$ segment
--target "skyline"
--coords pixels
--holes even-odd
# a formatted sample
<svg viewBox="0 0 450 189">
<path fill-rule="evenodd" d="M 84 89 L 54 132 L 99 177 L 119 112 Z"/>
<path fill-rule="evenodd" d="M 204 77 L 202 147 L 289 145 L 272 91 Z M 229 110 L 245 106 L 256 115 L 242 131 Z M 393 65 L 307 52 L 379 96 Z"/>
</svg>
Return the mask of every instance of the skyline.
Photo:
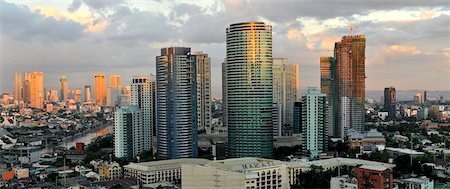
<svg viewBox="0 0 450 189">
<path fill-rule="evenodd" d="M 265 22 L 273 26 L 273 57 L 287 58 L 290 64 L 299 64 L 300 89 L 304 90 L 308 86 L 318 87 L 320 82 L 320 56 L 332 56 L 332 52 L 318 51 L 312 49 L 331 49 L 341 36 L 349 34 L 348 24 L 354 25 L 353 34 L 361 34 L 367 36 L 366 83 L 366 90 L 382 90 L 386 87 L 393 86 L 398 90 L 420 89 L 433 90 L 450 90 L 449 33 L 450 10 L 448 4 L 443 1 L 407 3 L 403 2 L 386 5 L 382 3 L 372 2 L 363 5 L 356 3 L 295 2 L 287 1 L 271 4 L 265 1 L 248 1 L 244 2 L 230 1 L 222 2 L 202 1 L 196 6 L 193 1 L 174 2 L 148 2 L 147 7 L 143 2 L 121 1 L 89 2 L 75 1 L 42 2 L 16 1 L 18 5 L 1 1 L 1 23 L 2 29 L 1 62 L 1 92 L 13 92 L 14 72 L 39 71 L 45 72 L 45 89 L 58 89 L 60 76 L 67 75 L 70 89 L 83 88 L 85 84 L 93 86 L 92 80 L 94 73 L 121 74 L 123 85 L 130 84 L 132 75 L 155 73 L 156 64 L 154 59 L 162 47 L 181 46 L 191 47 L 194 51 L 202 51 L 211 57 L 211 76 L 220 75 L 222 62 L 225 57 L 225 29 L 229 24 L 253 20 Z M 212 96 L 216 97 L 221 96 L 221 77 L 212 78 Z M 242 9 L 248 10 L 243 13 L 235 11 Z M 330 11 L 332 6 L 340 8 Z M 209 27 L 202 27 L 206 23 Z"/>
</svg>

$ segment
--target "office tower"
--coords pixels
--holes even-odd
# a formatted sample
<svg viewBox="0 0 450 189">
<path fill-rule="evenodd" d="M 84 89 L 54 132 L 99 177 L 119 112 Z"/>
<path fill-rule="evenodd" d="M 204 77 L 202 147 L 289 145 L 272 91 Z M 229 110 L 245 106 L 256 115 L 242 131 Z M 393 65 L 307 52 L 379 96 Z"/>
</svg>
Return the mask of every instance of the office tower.
<svg viewBox="0 0 450 189">
<path fill-rule="evenodd" d="M 22 88 L 22 97 L 25 103 L 25 104 L 29 104 L 30 102 L 30 74 L 31 73 L 27 72 L 25 73 L 24 74 L 24 78 Z"/>
<path fill-rule="evenodd" d="M 82 90 L 80 88 L 76 88 L 74 91 L 74 95 L 73 95 L 74 97 L 73 98 L 75 102 L 81 102 L 82 100 Z"/>
<path fill-rule="evenodd" d="M 50 93 L 49 100 L 50 101 L 55 103 L 59 101 L 58 92 L 57 90 L 50 90 L 49 93 Z"/>
<path fill-rule="evenodd" d="M 298 83 L 298 64 L 287 64 L 287 58 L 273 58 L 273 65 L 272 69 L 273 79 L 273 105 L 276 112 L 273 112 L 278 116 L 274 116 L 275 119 L 273 125 L 273 136 L 291 136 L 293 132 L 293 110 L 294 104 L 297 99 Z"/>
<path fill-rule="evenodd" d="M 327 150 L 328 135 L 327 130 L 327 114 L 326 95 L 321 92 L 315 88 L 309 87 L 306 92 L 302 97 L 301 109 L 302 113 L 302 151 L 304 154 L 308 154 L 312 157 L 316 157 Z"/>
<path fill-rule="evenodd" d="M 122 92 L 120 96 L 120 103 L 118 104 L 123 105 L 130 105 L 131 101 L 131 86 L 129 85 L 127 85 L 122 88 Z"/>
<path fill-rule="evenodd" d="M 22 83 L 21 74 L 20 72 L 16 72 L 15 75 L 15 82 L 14 95 L 14 99 L 20 101 L 22 100 Z"/>
<path fill-rule="evenodd" d="M 157 147 L 158 157 L 165 159 L 174 159 L 188 157 L 197 157 L 197 127 L 196 119 L 197 113 L 195 112 L 197 104 L 196 97 L 192 95 L 196 88 L 193 82 L 193 66 L 190 57 L 190 48 L 180 47 L 161 48 L 161 56 L 156 57 L 157 110 L 157 139 L 158 143 Z"/>
<path fill-rule="evenodd" d="M 38 108 L 39 109 L 43 109 L 44 107 L 44 76 L 43 72 L 32 72 L 31 71 L 29 80 L 30 92 L 30 107 Z"/>
<path fill-rule="evenodd" d="M 336 89 L 336 63 L 335 58 L 331 57 L 320 57 L 320 74 L 321 78 L 320 82 L 321 88 L 321 93 L 326 94 L 327 104 L 327 111 L 328 119 L 327 124 L 328 136 L 335 137 L 339 137 L 339 128 L 337 128 L 337 112 L 338 114 L 337 108 L 338 108 L 336 104 L 337 100 Z"/>
<path fill-rule="evenodd" d="M 119 104 L 119 101 L 122 90 L 121 82 L 121 78 L 120 75 L 110 75 L 109 86 L 107 89 L 107 98 L 106 96 L 107 102 L 107 106 L 115 106 Z"/>
<path fill-rule="evenodd" d="M 95 103 L 96 105 L 105 106 L 106 104 L 106 90 L 107 92 L 106 83 L 106 75 L 104 74 L 95 74 L 94 77 L 94 91 Z"/>
<path fill-rule="evenodd" d="M 110 75 L 109 86 L 110 87 L 119 87 L 123 86 L 121 84 L 121 79 L 120 75 Z"/>
<path fill-rule="evenodd" d="M 417 104 L 421 104 L 422 100 L 422 98 L 421 93 L 417 93 L 414 97 L 414 102 Z"/>
<path fill-rule="evenodd" d="M 69 99 L 68 94 L 69 91 L 68 86 L 68 81 L 66 76 L 64 75 L 60 77 L 60 96 L 62 101 L 64 102 L 68 100 Z"/>
<path fill-rule="evenodd" d="M 422 100 L 421 98 L 422 102 L 421 100 L 422 104 L 425 104 L 427 101 L 427 91 L 423 90 L 425 91 L 422 91 Z"/>
<path fill-rule="evenodd" d="M 358 131 L 362 130 L 365 119 L 365 109 L 364 105 L 365 95 L 365 48 L 366 38 L 362 35 L 358 35 L 354 36 L 344 36 L 340 42 L 335 43 L 335 50 L 334 50 L 336 61 L 336 78 L 337 86 L 336 91 L 337 95 L 337 101 L 338 121 L 336 122 L 338 125 L 338 136 L 345 138 L 348 128 L 353 128 Z"/>
<path fill-rule="evenodd" d="M 198 98 L 196 100 L 197 104 L 197 128 L 200 130 L 206 130 L 209 134 L 211 131 L 211 88 L 210 90 L 211 84 L 211 60 L 209 56 L 201 52 L 194 52 L 190 57 L 193 66 L 193 74 L 197 77 L 194 77 L 193 83 L 196 87 L 196 91 L 192 94 Z"/>
<path fill-rule="evenodd" d="M 272 86 L 272 27 L 262 22 L 247 22 L 243 23 L 231 24 L 226 30 L 226 49 L 227 53 L 223 72 L 224 99 L 225 108 L 224 111 L 224 123 L 228 130 L 228 157 L 272 157 L 273 154 L 272 133 L 273 124 L 272 115 L 273 91 Z"/>
<path fill-rule="evenodd" d="M 395 118 L 396 116 L 396 91 L 394 87 L 389 87 L 384 89 L 384 110 L 388 112 L 388 116 L 391 118 Z"/>
<path fill-rule="evenodd" d="M 295 102 L 294 104 L 294 108 L 293 112 L 294 116 L 293 127 L 293 134 L 301 134 L 301 124 L 302 120 L 301 113 L 301 102 Z"/>
<path fill-rule="evenodd" d="M 133 158 L 137 155 L 135 138 L 136 140 L 134 129 L 142 127 L 142 114 L 137 106 L 123 106 L 118 108 L 114 114 L 114 151 L 115 157 L 126 157 Z"/>
<path fill-rule="evenodd" d="M 85 102 L 90 102 L 91 100 L 91 86 L 89 85 L 85 85 L 85 93 L 84 98 Z"/>
<path fill-rule="evenodd" d="M 145 151 L 148 151 L 152 149 L 152 138 L 156 132 L 156 112 L 155 108 L 156 90 L 156 83 L 155 79 L 153 75 L 141 75 L 132 77 L 131 92 L 131 104 L 139 108 L 142 114 L 143 121 L 141 127 L 134 128 L 135 135 L 134 133 L 135 140 L 137 144 L 137 153 L 139 154 Z"/>
</svg>

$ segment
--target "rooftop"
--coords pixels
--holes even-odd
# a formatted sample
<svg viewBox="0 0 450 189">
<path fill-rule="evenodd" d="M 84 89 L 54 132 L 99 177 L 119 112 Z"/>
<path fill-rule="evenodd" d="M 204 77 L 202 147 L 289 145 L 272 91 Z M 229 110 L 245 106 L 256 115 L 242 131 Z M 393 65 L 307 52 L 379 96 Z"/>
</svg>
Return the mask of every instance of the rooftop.
<svg viewBox="0 0 450 189">
<path fill-rule="evenodd" d="M 371 170 L 381 171 L 385 171 L 387 168 L 382 166 L 376 165 L 364 165 L 358 168 L 361 168 Z"/>
<path fill-rule="evenodd" d="M 391 151 L 393 151 L 405 154 L 418 155 L 422 155 L 426 154 L 423 152 L 419 152 L 411 149 L 395 148 L 391 147 L 387 147 L 384 149 Z"/>
<path fill-rule="evenodd" d="M 181 167 L 181 164 L 195 164 L 195 165 L 208 163 L 210 160 L 205 159 L 193 158 L 183 158 L 181 159 L 166 160 L 158 161 L 154 161 L 138 163 L 131 163 L 127 165 L 124 166 L 125 169 L 133 169 L 143 171 L 152 171 L 166 169 L 173 169 L 179 167 Z"/>
</svg>

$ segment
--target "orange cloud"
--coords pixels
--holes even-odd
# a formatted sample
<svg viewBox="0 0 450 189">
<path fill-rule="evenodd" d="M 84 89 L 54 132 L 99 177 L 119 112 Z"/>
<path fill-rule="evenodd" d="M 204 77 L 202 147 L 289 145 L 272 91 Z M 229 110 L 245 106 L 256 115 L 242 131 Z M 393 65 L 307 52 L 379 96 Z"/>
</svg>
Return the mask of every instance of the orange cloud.
<svg viewBox="0 0 450 189">
<path fill-rule="evenodd" d="M 413 45 L 389 45 L 385 50 L 385 52 L 390 53 L 402 53 L 415 55 L 423 53 L 415 46 Z"/>
<path fill-rule="evenodd" d="M 108 24 L 108 22 L 107 21 L 103 21 L 95 24 L 91 24 L 87 27 L 85 31 L 90 32 L 98 32 L 103 30 Z"/>
</svg>

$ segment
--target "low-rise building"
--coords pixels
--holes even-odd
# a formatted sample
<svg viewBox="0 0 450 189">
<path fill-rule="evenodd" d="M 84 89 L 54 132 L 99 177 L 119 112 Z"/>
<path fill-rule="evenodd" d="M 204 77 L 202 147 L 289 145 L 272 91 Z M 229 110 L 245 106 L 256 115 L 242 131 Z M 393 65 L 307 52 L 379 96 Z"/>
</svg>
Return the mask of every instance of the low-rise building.
<svg viewBox="0 0 450 189">
<path fill-rule="evenodd" d="M 104 177 L 105 179 L 110 180 L 117 179 L 121 177 L 122 175 L 122 169 L 118 163 L 116 162 L 112 162 L 110 163 L 106 163 L 99 167 L 98 171 L 100 175 Z"/>
<path fill-rule="evenodd" d="M 389 189 L 393 188 L 393 179 L 392 170 L 388 168 L 380 166 L 364 165 L 354 169 L 358 182 L 358 188 L 368 188 L 385 189 Z"/>
<path fill-rule="evenodd" d="M 430 179 L 425 177 L 420 177 L 422 178 L 411 178 L 403 179 L 403 181 L 405 184 L 405 188 L 408 189 L 434 189 L 434 181 Z"/>
<path fill-rule="evenodd" d="M 426 155 L 425 154 L 424 152 L 420 152 L 410 149 L 394 148 L 390 147 L 386 147 L 385 150 L 389 155 L 389 157 L 393 158 L 397 158 L 399 156 L 406 155 L 410 155 L 414 158 L 422 156 Z"/>
<path fill-rule="evenodd" d="M 354 178 L 349 177 L 348 175 L 342 175 L 344 176 L 336 177 L 332 177 L 330 181 L 330 189 L 358 189 L 358 184 L 356 179 Z"/>
<path fill-rule="evenodd" d="M 360 152 L 369 151 L 383 150 L 385 148 L 386 142 L 385 138 L 381 132 L 379 132 L 375 129 L 371 129 L 370 131 L 364 132 L 359 132 L 353 129 L 349 129 L 348 134 L 347 133 L 349 148 L 352 149 L 360 149 Z"/>
</svg>

